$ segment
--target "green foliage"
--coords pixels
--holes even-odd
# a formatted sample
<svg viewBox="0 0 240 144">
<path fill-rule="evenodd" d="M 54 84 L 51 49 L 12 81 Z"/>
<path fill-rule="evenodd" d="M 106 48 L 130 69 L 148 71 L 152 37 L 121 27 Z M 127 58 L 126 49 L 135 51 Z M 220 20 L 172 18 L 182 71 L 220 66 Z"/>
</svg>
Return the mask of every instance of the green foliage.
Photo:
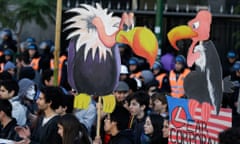
<svg viewBox="0 0 240 144">
<path fill-rule="evenodd" d="M 54 22 L 55 14 L 55 1 L 51 0 L 17 0 L 19 6 L 16 11 L 17 13 L 17 17 L 21 23 L 29 22 L 34 21 L 40 26 L 43 28 L 46 28 L 47 26 L 46 18 L 52 22 Z"/>
<path fill-rule="evenodd" d="M 12 28 L 14 25 L 13 19 L 14 13 L 11 11 L 10 11 L 8 7 L 10 3 L 10 1 L 2 0 L 0 0 L 0 7 L 1 11 L 0 16 L 0 21 L 3 27 L 7 27 Z"/>
<path fill-rule="evenodd" d="M 0 0 L 1 5 L 0 6 L 1 11 L 0 16 L 0 23 L 1 21 L 3 27 L 8 27 L 14 29 L 16 29 L 17 25 L 15 24 L 20 24 L 20 28 L 25 23 L 34 21 L 38 25 L 43 28 L 47 28 L 47 21 L 54 23 L 55 19 L 56 1 L 54 0 L 7 0 Z M 15 6 L 15 10 L 10 10 L 8 6 Z"/>
</svg>

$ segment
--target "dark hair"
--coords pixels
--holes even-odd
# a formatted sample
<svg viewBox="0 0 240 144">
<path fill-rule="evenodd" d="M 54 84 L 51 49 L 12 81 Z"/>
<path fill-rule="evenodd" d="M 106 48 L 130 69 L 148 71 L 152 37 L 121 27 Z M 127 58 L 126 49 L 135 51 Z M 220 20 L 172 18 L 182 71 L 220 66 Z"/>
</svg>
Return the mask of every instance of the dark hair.
<svg viewBox="0 0 240 144">
<path fill-rule="evenodd" d="M 67 107 L 66 112 L 67 113 L 72 113 L 73 111 L 74 96 L 73 95 L 69 95 L 63 94 L 61 98 L 61 101 L 60 106 L 65 107 Z"/>
<path fill-rule="evenodd" d="M 4 71 L 0 73 L 0 80 L 4 80 L 2 81 L 6 80 L 10 80 L 13 79 L 12 75 L 7 71 Z"/>
<path fill-rule="evenodd" d="M 42 84 L 46 85 L 45 84 L 44 80 L 45 82 L 45 80 L 50 81 L 50 80 L 53 75 L 53 70 L 49 69 L 48 69 L 44 71 L 43 70 L 42 77 Z"/>
<path fill-rule="evenodd" d="M 129 99 L 131 103 L 132 100 L 136 100 L 140 105 L 141 106 L 145 105 L 146 108 L 144 109 L 147 110 L 148 109 L 149 103 L 149 98 L 150 98 L 148 94 L 144 91 L 139 91 L 135 92 L 131 97 L 130 95 L 130 99 Z"/>
<path fill-rule="evenodd" d="M 137 81 L 135 79 L 131 78 L 126 78 L 128 79 L 124 80 L 129 86 L 130 89 L 134 92 L 136 92 L 138 88 L 137 85 Z"/>
<path fill-rule="evenodd" d="M 156 114 L 152 113 L 147 116 L 150 118 L 152 125 L 154 129 L 153 134 L 151 136 L 151 140 L 150 144 L 157 144 L 161 143 L 162 139 L 162 135 L 163 123 L 163 117 L 158 114 Z"/>
<path fill-rule="evenodd" d="M 114 110 L 110 115 L 111 122 L 112 121 L 117 122 L 117 127 L 119 131 L 123 130 L 128 128 L 129 121 L 130 119 L 130 115 L 129 113 L 124 107 L 120 106 L 116 106 Z"/>
<path fill-rule="evenodd" d="M 166 94 L 164 93 L 156 93 L 154 94 L 153 94 L 152 98 L 152 102 L 156 100 L 159 100 L 163 103 L 161 104 L 167 104 Z"/>
<path fill-rule="evenodd" d="M 17 81 L 16 81 L 12 79 L 10 80 L 8 80 L 0 81 L 0 86 L 2 86 L 9 92 L 14 91 L 14 95 L 12 96 L 16 96 L 18 94 L 19 88 Z"/>
<path fill-rule="evenodd" d="M 12 114 L 12 107 L 11 103 L 7 100 L 0 99 L 0 111 L 3 111 L 8 117 L 12 117 L 11 112 Z"/>
<path fill-rule="evenodd" d="M 40 90 L 43 94 L 45 99 L 45 102 L 50 103 L 51 101 L 51 107 L 54 111 L 55 109 L 56 111 L 57 107 L 58 109 L 61 103 L 61 98 L 58 97 L 62 97 L 63 93 L 61 89 L 62 88 L 52 86 L 51 87 L 47 87 L 43 88 Z"/>
<path fill-rule="evenodd" d="M 29 64 L 31 63 L 30 58 L 30 57 L 27 51 L 26 51 L 20 56 L 20 60 L 21 58 L 23 62 L 28 65 Z"/>
<path fill-rule="evenodd" d="M 233 127 L 231 128 L 230 128 L 224 131 L 219 134 L 219 144 L 240 144 L 240 127 Z"/>
<path fill-rule="evenodd" d="M 62 126 L 63 128 L 63 133 L 62 144 L 74 144 L 76 142 L 83 144 L 89 144 L 92 142 L 90 142 L 88 134 L 86 129 L 83 124 L 81 124 L 77 118 L 74 115 L 70 114 L 66 114 L 59 119 L 58 124 Z"/>
</svg>

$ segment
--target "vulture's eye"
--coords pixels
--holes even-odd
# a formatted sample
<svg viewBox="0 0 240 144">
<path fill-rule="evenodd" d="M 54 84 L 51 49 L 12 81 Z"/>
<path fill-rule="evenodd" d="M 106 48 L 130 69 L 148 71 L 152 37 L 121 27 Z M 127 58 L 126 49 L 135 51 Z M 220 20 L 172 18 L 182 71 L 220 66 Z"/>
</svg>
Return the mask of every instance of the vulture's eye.
<svg viewBox="0 0 240 144">
<path fill-rule="evenodd" d="M 199 21 L 198 21 L 194 23 L 193 22 L 193 27 L 192 25 L 193 29 L 197 29 L 198 28 L 200 24 L 199 25 Z"/>
</svg>

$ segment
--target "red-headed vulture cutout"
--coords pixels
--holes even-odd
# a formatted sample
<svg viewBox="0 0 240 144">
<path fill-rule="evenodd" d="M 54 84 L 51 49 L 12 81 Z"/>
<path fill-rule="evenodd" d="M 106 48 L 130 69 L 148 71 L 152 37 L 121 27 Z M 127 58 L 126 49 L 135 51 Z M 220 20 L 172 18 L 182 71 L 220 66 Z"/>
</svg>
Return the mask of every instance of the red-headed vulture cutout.
<svg viewBox="0 0 240 144">
<path fill-rule="evenodd" d="M 158 46 L 156 37 L 150 30 L 145 27 L 134 27 L 134 17 L 133 13 L 123 13 L 122 18 L 116 17 L 112 17 L 113 13 L 109 13 L 107 9 L 103 9 L 98 3 L 95 7 L 83 4 L 78 8 L 69 9 L 71 10 L 67 11 L 78 14 L 65 22 L 69 25 L 64 29 L 75 29 L 67 37 L 71 40 L 69 44 L 68 65 L 68 79 L 71 87 L 77 90 L 80 95 L 76 96 L 74 106 L 78 108 L 86 108 L 90 100 L 89 96 L 103 96 L 103 100 L 106 102 L 104 105 L 108 104 L 109 109 L 106 111 L 111 112 L 113 107 L 109 103 L 115 103 L 113 98 L 105 97 L 113 92 L 119 80 L 120 68 L 120 55 L 117 43 L 123 43 L 127 44 L 132 48 L 134 53 L 145 58 L 149 63 L 151 67 L 156 59 Z"/>
<path fill-rule="evenodd" d="M 188 51 L 187 58 L 187 64 L 190 68 L 194 63 L 196 67 L 195 70 L 190 73 L 184 80 L 184 88 L 186 96 L 190 99 L 189 106 L 191 111 L 191 115 L 194 117 L 195 112 L 195 108 L 199 106 L 202 107 L 202 117 L 206 122 L 209 118 L 211 110 L 213 110 L 217 113 L 219 113 L 220 108 L 222 100 L 223 91 L 227 92 L 231 92 L 231 88 L 232 84 L 227 80 L 223 82 L 222 75 L 222 69 L 219 57 L 217 52 L 215 46 L 211 40 L 209 40 L 211 21 L 212 23 L 212 16 L 210 12 L 206 10 L 202 10 L 197 13 L 195 18 L 189 21 L 187 26 L 179 26 L 172 29 L 168 34 L 168 38 L 170 43 L 174 48 L 178 50 L 176 43 L 179 40 L 192 38 L 192 43 Z"/>
</svg>

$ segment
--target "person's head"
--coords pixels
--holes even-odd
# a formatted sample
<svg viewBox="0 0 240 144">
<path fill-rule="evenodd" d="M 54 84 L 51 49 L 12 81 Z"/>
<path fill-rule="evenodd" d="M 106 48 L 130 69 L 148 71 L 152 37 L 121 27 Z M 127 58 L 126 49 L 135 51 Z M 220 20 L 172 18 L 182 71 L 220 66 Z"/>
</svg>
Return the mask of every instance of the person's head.
<svg viewBox="0 0 240 144">
<path fill-rule="evenodd" d="M 1 33 L 1 37 L 3 40 L 4 41 L 11 39 L 12 39 L 12 33 L 10 29 L 4 29 Z"/>
<path fill-rule="evenodd" d="M 160 141 L 162 137 L 163 120 L 163 119 L 160 115 L 156 114 L 151 114 L 147 116 L 145 121 L 144 128 L 144 133 L 149 136 L 150 136 L 151 142 L 152 143 L 156 143 Z"/>
<path fill-rule="evenodd" d="M 138 62 L 137 58 L 133 57 L 131 58 L 130 58 L 128 63 L 130 72 L 135 72 L 138 68 Z"/>
<path fill-rule="evenodd" d="M 124 107 L 120 106 L 116 106 L 114 110 L 111 114 L 107 114 L 104 120 L 104 131 L 107 133 L 113 135 L 111 134 L 116 134 L 116 132 L 118 132 L 128 128 L 128 124 L 130 117 L 129 113 Z"/>
<path fill-rule="evenodd" d="M 152 100 L 153 109 L 156 113 L 161 114 L 165 113 L 166 111 L 167 113 L 167 101 L 165 93 L 156 93 L 152 96 L 151 100 Z"/>
<path fill-rule="evenodd" d="M 30 60 L 30 56 L 28 52 L 29 51 L 25 52 L 22 54 L 22 61 L 21 62 L 23 66 L 30 65 L 31 61 Z"/>
<path fill-rule="evenodd" d="M 20 52 L 20 53 L 24 53 L 27 49 L 27 42 L 23 41 L 25 42 L 21 42 L 19 47 L 20 49 L 19 48 Z"/>
<path fill-rule="evenodd" d="M 124 81 L 128 84 L 129 88 L 129 95 L 130 95 L 137 91 L 138 88 L 136 79 L 134 78 L 129 78 Z"/>
<path fill-rule="evenodd" d="M 143 91 L 138 91 L 134 93 L 129 99 L 130 102 L 129 109 L 132 116 L 136 116 L 139 119 L 143 118 L 145 115 L 149 105 L 149 97 L 147 93 Z"/>
<path fill-rule="evenodd" d="M 35 38 L 31 37 L 27 37 L 25 41 L 27 44 L 28 45 L 33 44 L 37 43 L 36 42 Z"/>
<path fill-rule="evenodd" d="M 162 68 L 162 64 L 160 62 L 156 61 L 153 66 L 152 69 L 152 73 L 153 71 L 154 76 L 156 76 L 161 72 Z"/>
<path fill-rule="evenodd" d="M 158 90 L 158 86 L 159 84 L 157 80 L 154 80 L 150 82 L 145 86 L 145 88 L 148 93 L 148 94 L 150 97 L 157 92 L 158 92 L 159 88 Z"/>
<path fill-rule="evenodd" d="M 0 99 L 10 99 L 18 94 L 19 88 L 18 84 L 15 80 L 11 79 L 12 80 L 8 80 L 0 81 Z"/>
<path fill-rule="evenodd" d="M 18 96 L 22 99 L 26 100 L 33 101 L 36 95 L 37 91 L 36 85 L 35 84 L 32 80 L 25 78 L 22 79 L 18 82 L 19 86 L 19 91 Z"/>
<path fill-rule="evenodd" d="M 240 77 L 240 61 L 236 61 L 232 67 L 232 70 L 235 72 L 236 76 Z"/>
<path fill-rule="evenodd" d="M 12 113 L 11 115 L 12 111 L 12 106 L 10 102 L 8 100 L 4 100 L 0 99 L 0 122 L 4 117 L 8 116 L 7 117 L 11 118 L 12 117 Z"/>
<path fill-rule="evenodd" d="M 232 64 L 236 61 L 238 57 L 237 53 L 233 50 L 230 50 L 227 54 L 227 58 L 229 63 Z"/>
<path fill-rule="evenodd" d="M 163 138 L 168 138 L 169 134 L 169 117 L 167 116 L 168 117 L 164 117 L 163 126 L 162 130 L 163 136 Z"/>
<path fill-rule="evenodd" d="M 123 81 L 120 81 L 119 80 L 118 85 L 114 91 L 113 93 L 118 103 L 119 102 L 123 102 L 124 99 L 128 96 L 129 92 L 129 87 L 127 83 Z"/>
<path fill-rule="evenodd" d="M 142 73 L 141 74 L 139 79 L 143 82 L 142 83 L 144 86 L 145 87 L 150 83 L 154 81 L 155 79 L 154 75 L 153 75 L 152 71 L 148 70 L 144 70 L 140 72 Z"/>
<path fill-rule="evenodd" d="M 58 98 L 62 95 L 63 95 L 61 88 L 57 87 L 45 87 L 40 90 L 40 94 L 38 99 L 37 100 L 38 109 L 44 111 L 48 109 L 50 109 L 54 111 L 59 107 L 61 102 L 60 101 L 62 100 Z"/>
<path fill-rule="evenodd" d="M 3 81 L 8 80 L 9 80 L 13 79 L 12 75 L 7 71 L 4 71 L 0 73 L 0 81 L 3 80 Z"/>
<path fill-rule="evenodd" d="M 50 50 L 51 46 L 50 41 L 44 40 L 46 41 L 42 41 L 39 45 L 40 54 L 41 53 L 43 54 L 50 53 Z"/>
<path fill-rule="evenodd" d="M 60 115 L 64 115 L 68 113 L 72 113 L 73 109 L 74 96 L 72 95 L 68 95 L 62 94 L 64 95 L 60 95 L 59 97 L 61 100 L 60 106 L 55 110 L 56 113 Z"/>
<path fill-rule="evenodd" d="M 125 80 L 129 77 L 129 74 L 128 69 L 126 65 L 121 65 L 120 77 L 120 81 L 124 81 Z"/>
<path fill-rule="evenodd" d="M 49 69 L 48 69 L 44 71 L 43 70 L 42 77 L 42 81 L 43 85 L 48 86 L 53 86 L 54 78 L 53 74 L 53 70 Z"/>
<path fill-rule="evenodd" d="M 219 137 L 219 144 L 240 144 L 240 127 L 234 127 L 230 128 L 220 133 L 218 137 Z"/>
<path fill-rule="evenodd" d="M 12 61 L 13 59 L 14 54 L 13 50 L 9 49 L 5 49 L 7 50 L 4 50 L 5 61 Z"/>
<path fill-rule="evenodd" d="M 89 138 L 87 132 L 87 131 L 83 124 L 81 124 L 77 118 L 73 115 L 71 114 L 67 114 L 63 116 L 62 115 L 58 122 L 58 133 L 61 137 L 62 139 L 62 143 L 65 144 L 72 144 L 76 142 L 76 141 L 85 144 L 90 144 Z"/>
<path fill-rule="evenodd" d="M 29 58 L 33 58 L 37 52 L 38 48 L 37 49 L 37 45 L 32 43 L 33 44 L 29 44 L 27 47 L 29 56 L 31 57 Z"/>
<path fill-rule="evenodd" d="M 10 61 L 8 61 L 4 66 L 4 71 L 8 71 L 13 77 L 15 75 L 15 71 L 16 67 L 14 63 Z"/>
<path fill-rule="evenodd" d="M 182 55 L 178 55 L 177 57 L 176 55 L 175 62 L 175 70 L 178 72 L 182 71 L 185 67 L 186 63 L 186 60 L 184 56 Z"/>
<path fill-rule="evenodd" d="M 19 69 L 23 67 L 23 53 L 16 56 L 16 58 L 15 63 L 16 61 L 16 67 Z M 26 53 L 26 52 L 25 51 L 25 53 Z"/>
</svg>

